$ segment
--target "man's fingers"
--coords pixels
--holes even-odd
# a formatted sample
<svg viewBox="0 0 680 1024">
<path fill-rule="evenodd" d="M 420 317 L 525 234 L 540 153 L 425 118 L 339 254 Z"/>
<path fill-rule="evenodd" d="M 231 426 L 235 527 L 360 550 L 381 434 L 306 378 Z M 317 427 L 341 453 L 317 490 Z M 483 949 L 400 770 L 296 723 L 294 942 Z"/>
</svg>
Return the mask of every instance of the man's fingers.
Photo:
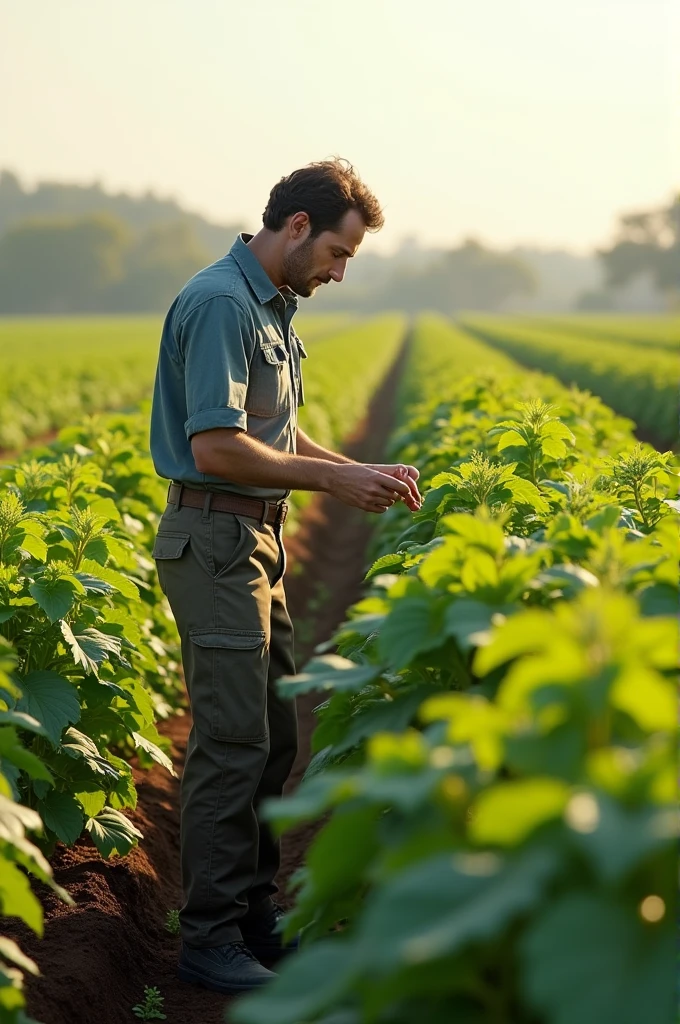
<svg viewBox="0 0 680 1024">
<path fill-rule="evenodd" d="M 411 493 L 411 488 L 407 483 L 393 476 L 382 473 L 378 473 L 378 484 L 383 490 L 392 493 L 396 493 L 399 497 L 403 497 Z"/>
</svg>

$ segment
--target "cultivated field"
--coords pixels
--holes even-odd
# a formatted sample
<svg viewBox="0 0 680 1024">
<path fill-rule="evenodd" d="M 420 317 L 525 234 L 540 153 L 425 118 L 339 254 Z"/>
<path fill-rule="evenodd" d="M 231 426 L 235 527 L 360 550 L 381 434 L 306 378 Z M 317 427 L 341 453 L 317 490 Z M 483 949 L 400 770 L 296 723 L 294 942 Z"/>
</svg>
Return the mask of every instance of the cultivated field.
<svg viewBox="0 0 680 1024">
<path fill-rule="evenodd" d="M 522 365 L 552 373 L 566 384 L 588 389 L 601 397 L 617 411 L 631 418 L 646 437 L 663 446 L 673 446 L 677 440 L 678 406 L 677 386 L 680 337 L 677 319 L 651 319 L 646 329 L 641 320 L 621 329 L 621 321 L 603 321 L 599 329 L 593 329 L 593 321 L 586 318 L 582 330 L 575 329 L 575 320 L 567 318 L 564 329 L 558 319 L 547 323 L 475 315 L 462 318 L 461 324 L 489 344 L 509 354 Z M 617 322 L 622 333 L 617 334 Z"/>
<path fill-rule="evenodd" d="M 674 913 L 674 692 L 678 460 L 659 449 L 674 442 L 671 378 L 677 321 L 465 317 L 458 326 L 440 317 L 385 316 L 367 321 L 300 317 L 298 332 L 309 346 L 301 424 L 319 442 L 338 448 L 353 434 L 369 439 L 374 420 L 391 436 L 383 458 L 418 465 L 425 502 L 414 517 L 401 505 L 375 520 L 371 546 L 293 559 L 291 583 L 307 574 L 309 595 L 296 621 L 301 637 L 323 599 L 332 605 L 354 563 L 369 569 L 362 596 L 340 606 L 320 640 L 333 641 L 280 687 L 300 700 L 301 730 L 312 739 L 306 777 L 286 799 L 265 811 L 292 838 L 289 932 L 305 927 L 305 943 L 271 987 L 228 1008 L 234 1024 L 451 1024 L 666 1024 L 673 1016 Z M 175 631 L 149 555 L 167 484 L 155 477 L 147 449 L 148 404 L 123 412 L 149 395 L 158 340 L 159 320 L 0 322 L 4 390 L 0 396 L 5 449 L 62 427 L 57 437 L 5 462 L 0 489 L 0 822 L 0 898 L 8 937 L 0 940 L 0 1022 L 22 1024 L 22 1006 L 44 1024 L 116 1024 L 129 1019 L 145 985 L 158 985 L 170 1024 L 217 1024 L 225 1011 L 222 997 L 192 989 L 190 1003 L 171 978 L 177 945 L 163 929 L 175 909 L 162 885 L 179 867 L 156 837 L 179 829 L 172 773 L 180 766 L 177 712 L 186 708 Z M 315 524 L 332 512 L 330 500 L 295 497 L 295 524 L 312 552 Z M 102 921 L 83 913 L 94 885 L 107 885 L 111 910 L 93 895 L 109 939 L 98 942 Z M 69 943 L 80 948 L 78 963 L 63 963 Z M 122 878 L 135 899 L 115 897 Z M 32 892 L 25 870 L 46 884 Z M 637 441 L 636 428 L 660 447 Z"/>
</svg>

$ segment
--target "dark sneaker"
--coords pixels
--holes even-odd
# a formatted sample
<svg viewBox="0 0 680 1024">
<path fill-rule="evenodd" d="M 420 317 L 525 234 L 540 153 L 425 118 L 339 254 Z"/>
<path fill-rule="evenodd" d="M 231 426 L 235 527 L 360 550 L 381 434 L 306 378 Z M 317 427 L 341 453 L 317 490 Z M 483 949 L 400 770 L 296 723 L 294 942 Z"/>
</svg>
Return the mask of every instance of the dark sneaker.
<svg viewBox="0 0 680 1024">
<path fill-rule="evenodd" d="M 237 941 L 213 948 L 194 948 L 182 943 L 177 975 L 180 980 L 196 984 L 224 993 L 238 993 L 248 991 L 259 987 L 274 979 L 276 975 L 263 966 L 244 943 Z"/>
<path fill-rule="evenodd" d="M 264 963 L 273 964 L 298 948 L 299 941 L 297 937 L 284 944 L 281 934 L 277 930 L 286 912 L 278 904 L 271 902 L 263 908 L 259 908 L 255 913 L 250 913 L 239 921 L 244 943 L 256 958 Z"/>
</svg>

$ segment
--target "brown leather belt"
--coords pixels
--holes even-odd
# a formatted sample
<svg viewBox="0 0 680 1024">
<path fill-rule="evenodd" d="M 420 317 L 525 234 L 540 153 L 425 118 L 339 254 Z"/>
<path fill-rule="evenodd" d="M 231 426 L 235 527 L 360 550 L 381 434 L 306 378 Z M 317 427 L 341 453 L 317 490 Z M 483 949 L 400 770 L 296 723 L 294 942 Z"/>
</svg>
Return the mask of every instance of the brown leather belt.
<svg viewBox="0 0 680 1024">
<path fill-rule="evenodd" d="M 258 519 L 261 525 L 265 523 L 275 526 L 282 526 L 287 518 L 288 506 L 285 502 L 271 503 L 267 501 L 228 493 L 192 488 L 180 483 L 173 482 L 169 485 L 167 499 L 170 504 L 203 509 L 206 513 L 211 510 L 232 513 Z"/>
</svg>

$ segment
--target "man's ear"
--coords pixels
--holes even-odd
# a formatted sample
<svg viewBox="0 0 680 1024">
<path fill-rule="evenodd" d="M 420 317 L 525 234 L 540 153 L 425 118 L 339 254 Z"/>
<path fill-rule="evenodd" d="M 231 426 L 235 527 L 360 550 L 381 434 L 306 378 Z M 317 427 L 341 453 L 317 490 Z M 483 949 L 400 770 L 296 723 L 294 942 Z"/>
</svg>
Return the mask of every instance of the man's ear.
<svg viewBox="0 0 680 1024">
<path fill-rule="evenodd" d="M 296 241 L 304 240 L 310 232 L 311 226 L 309 216 L 306 212 L 300 211 L 291 217 L 289 223 L 289 234 L 290 238 Z"/>
</svg>

